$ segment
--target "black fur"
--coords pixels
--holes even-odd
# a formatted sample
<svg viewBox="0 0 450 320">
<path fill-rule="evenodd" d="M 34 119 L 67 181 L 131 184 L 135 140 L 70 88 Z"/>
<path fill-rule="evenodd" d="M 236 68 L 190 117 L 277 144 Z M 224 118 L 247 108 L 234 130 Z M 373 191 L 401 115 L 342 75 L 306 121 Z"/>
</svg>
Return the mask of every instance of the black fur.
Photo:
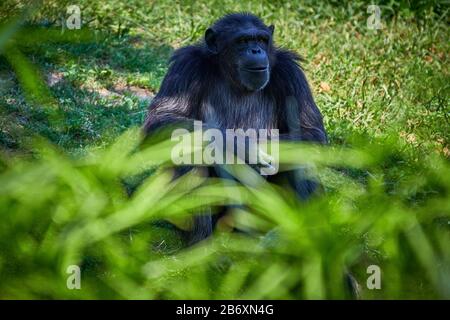
<svg viewBox="0 0 450 320">
<path fill-rule="evenodd" d="M 147 135 L 169 125 L 191 127 L 193 120 L 201 120 L 209 126 L 221 129 L 251 128 L 258 129 L 279 129 L 281 139 L 287 139 L 326 143 L 327 139 L 320 112 L 315 103 L 305 76 L 299 64 L 301 58 L 295 53 L 275 47 L 271 36 L 265 50 L 268 56 L 270 77 L 268 82 L 262 90 L 250 91 L 240 85 L 235 72 L 236 58 L 232 51 L 233 47 L 228 40 L 236 33 L 247 30 L 259 30 L 271 35 L 274 27 L 268 27 L 258 18 L 250 14 L 230 14 L 217 21 L 206 33 L 206 41 L 176 50 L 170 61 L 170 66 L 158 93 L 151 103 L 144 128 Z M 306 199 L 316 188 L 313 182 L 298 177 L 302 172 L 288 174 L 288 179 L 301 198 Z M 198 220 L 191 238 L 196 241 L 209 235 L 212 229 L 210 217 L 202 215 Z"/>
</svg>

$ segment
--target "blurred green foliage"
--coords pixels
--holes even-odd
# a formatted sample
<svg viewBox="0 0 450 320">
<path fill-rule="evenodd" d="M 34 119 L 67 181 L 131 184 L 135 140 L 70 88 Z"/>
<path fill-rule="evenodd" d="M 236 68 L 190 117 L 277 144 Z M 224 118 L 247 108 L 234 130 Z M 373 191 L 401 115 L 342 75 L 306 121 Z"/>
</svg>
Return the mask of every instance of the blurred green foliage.
<svg viewBox="0 0 450 320">
<path fill-rule="evenodd" d="M 364 299 L 421 298 L 450 298 L 450 200 L 449 132 L 448 5 L 442 1 L 381 1 L 383 30 L 367 30 L 367 2 L 315 1 L 292 2 L 276 1 L 110 1 L 101 3 L 79 0 L 84 28 L 79 31 L 63 29 L 67 1 L 29 1 L 11 0 L 0 5 L 0 298 L 125 299 L 190 298 L 304 299 L 347 298 L 343 277 L 347 269 L 358 279 Z M 167 59 L 172 49 L 200 39 L 207 25 L 228 11 L 251 11 L 276 26 L 276 42 L 297 51 L 306 57 L 305 67 L 331 138 L 331 147 L 283 144 L 281 160 L 285 165 L 313 165 L 327 192 L 308 202 L 298 202 L 292 194 L 267 183 L 245 167 L 235 174 L 245 185 L 237 186 L 225 181 L 206 179 L 196 172 L 172 182 L 169 163 L 171 146 L 168 142 L 141 149 L 137 147 L 141 138 L 137 127 L 142 124 L 148 103 L 167 69 Z M 238 202 L 249 208 L 235 213 L 229 222 L 250 234 L 234 234 L 222 226 L 210 240 L 185 249 L 183 233 L 160 221 L 183 219 L 206 205 L 214 206 Z M 382 270 L 382 290 L 366 289 L 367 266 L 377 264 Z M 82 271 L 81 290 L 69 290 L 66 285 L 68 265 L 79 265 Z"/>
<path fill-rule="evenodd" d="M 307 203 L 297 201 L 293 195 L 268 183 L 250 170 L 239 170 L 236 177 L 244 182 L 243 186 L 205 178 L 194 172 L 174 182 L 169 168 L 171 145 L 166 142 L 135 152 L 140 136 L 138 130 L 132 130 L 122 136 L 110 147 L 74 161 L 41 140 L 36 143 L 37 160 L 4 159 L 0 179 L 0 248 L 0 298 L 124 298 L 131 299 L 176 298 L 317 299 L 346 297 L 343 276 L 348 267 L 360 282 L 364 298 L 449 298 L 450 288 L 449 214 L 450 168 L 449 163 L 434 154 L 422 159 L 412 171 L 406 164 L 402 178 L 394 187 L 388 186 L 386 168 L 394 160 L 401 162 L 408 157 L 395 142 L 365 143 L 351 148 L 330 148 L 284 144 L 281 155 L 284 164 L 314 164 L 327 192 Z M 228 204 L 243 204 L 247 209 L 234 215 L 233 225 L 249 232 L 248 236 L 219 229 L 213 238 L 189 249 L 183 249 L 183 237 L 175 231 L 150 222 L 185 217 L 205 206 Z M 366 268 L 373 264 L 380 266 L 382 273 L 382 290 L 365 290 Z M 82 271 L 81 290 L 68 290 L 66 286 L 66 268 L 71 265 L 79 265 Z M 156 166 L 157 170 L 128 197 L 124 182 Z M 362 182 L 344 173 L 343 168 L 365 171 L 366 179 Z"/>
</svg>

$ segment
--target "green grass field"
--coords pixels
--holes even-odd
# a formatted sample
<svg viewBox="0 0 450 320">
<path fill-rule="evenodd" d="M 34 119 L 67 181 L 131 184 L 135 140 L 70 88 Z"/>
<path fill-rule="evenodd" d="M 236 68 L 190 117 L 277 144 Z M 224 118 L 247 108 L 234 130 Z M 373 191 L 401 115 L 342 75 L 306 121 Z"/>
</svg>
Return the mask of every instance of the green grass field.
<svg viewBox="0 0 450 320">
<path fill-rule="evenodd" d="M 362 299 L 450 299 L 450 162 L 449 4 L 445 1 L 380 1 L 382 30 L 370 30 L 367 25 L 369 1 L 174 1 L 112 0 L 105 3 L 79 0 L 83 28 L 79 32 L 62 27 L 70 1 L 44 1 L 33 7 L 25 1 L 7 0 L 0 7 L 0 298 L 163 299 L 335 299 L 348 297 L 342 276 L 349 269 L 360 284 Z M 170 144 L 161 144 L 138 151 L 139 129 L 145 118 L 148 104 L 157 91 L 167 68 L 167 61 L 173 50 L 201 39 L 207 26 L 227 12 L 250 11 L 274 26 L 277 45 L 294 50 L 304 57 L 303 67 L 325 121 L 331 147 L 283 145 L 281 161 L 290 164 L 313 164 L 326 192 L 312 201 L 301 203 L 286 191 L 262 182 L 259 187 L 240 187 L 192 174 L 184 180 L 171 181 L 169 168 Z M 201 207 L 238 202 L 246 204 L 250 210 L 233 215 L 231 224 L 253 231 L 247 236 L 229 232 L 226 225 L 218 229 L 213 238 L 193 248 L 184 248 L 181 233 L 160 220 L 183 220 Z M 81 290 L 69 290 L 66 285 L 69 265 L 81 266 Z M 369 290 L 366 285 L 370 264 L 381 268 L 381 289 Z M 250 179 L 251 172 L 243 172 L 241 179 Z"/>
</svg>

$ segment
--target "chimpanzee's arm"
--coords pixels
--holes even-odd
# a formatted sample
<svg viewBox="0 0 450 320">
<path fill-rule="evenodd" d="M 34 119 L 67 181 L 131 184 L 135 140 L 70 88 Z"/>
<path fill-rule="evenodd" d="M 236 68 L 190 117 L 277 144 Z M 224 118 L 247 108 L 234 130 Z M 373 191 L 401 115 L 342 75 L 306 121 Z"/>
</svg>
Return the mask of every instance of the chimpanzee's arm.
<svg viewBox="0 0 450 320">
<path fill-rule="evenodd" d="M 306 78 L 298 62 L 301 58 L 293 52 L 279 50 L 277 57 L 277 61 L 273 71 L 272 78 L 276 91 L 282 98 L 284 106 L 279 111 L 279 126 L 282 131 L 280 137 L 291 140 L 297 140 L 315 142 L 323 144 L 327 143 L 327 136 L 325 131 L 321 114 L 315 103 L 309 86 Z"/>
<path fill-rule="evenodd" d="M 151 103 L 144 127 L 145 134 L 154 133 L 157 129 L 171 127 L 180 127 L 192 128 L 193 120 L 198 119 L 197 115 L 203 92 L 208 89 L 203 87 L 209 82 L 204 80 L 207 73 L 204 72 L 205 64 L 202 48 L 195 46 L 188 46 L 175 51 L 171 59 L 169 69 L 162 83 L 159 91 Z"/>
<path fill-rule="evenodd" d="M 277 92 L 281 92 L 282 103 L 283 107 L 279 112 L 279 126 L 282 131 L 280 135 L 280 140 L 303 141 L 314 142 L 322 144 L 327 143 L 327 136 L 325 131 L 321 114 L 314 101 L 312 94 L 305 76 L 298 63 L 300 57 L 288 51 L 279 51 L 277 59 L 277 63 L 273 72 L 273 79 Z M 299 168 L 295 170 L 282 173 L 283 178 L 287 179 L 300 198 L 305 199 L 315 192 L 319 184 L 308 177 L 307 168 Z"/>
</svg>

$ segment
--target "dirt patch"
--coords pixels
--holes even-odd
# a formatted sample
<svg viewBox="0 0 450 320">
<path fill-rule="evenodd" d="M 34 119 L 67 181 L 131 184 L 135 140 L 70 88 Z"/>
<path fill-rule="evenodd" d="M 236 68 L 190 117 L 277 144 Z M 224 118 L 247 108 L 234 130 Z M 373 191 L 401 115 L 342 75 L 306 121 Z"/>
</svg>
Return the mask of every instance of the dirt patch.
<svg viewBox="0 0 450 320">
<path fill-rule="evenodd" d="M 64 80 L 64 77 L 62 72 L 50 72 L 48 75 L 47 73 L 46 82 L 49 87 L 52 87 L 60 83 Z"/>
<path fill-rule="evenodd" d="M 138 87 L 137 86 L 122 84 L 124 83 L 119 83 L 114 86 L 114 91 L 118 93 L 123 94 L 128 93 L 135 96 L 140 100 L 143 101 L 150 101 L 154 98 L 154 93 L 147 89 Z"/>
</svg>

